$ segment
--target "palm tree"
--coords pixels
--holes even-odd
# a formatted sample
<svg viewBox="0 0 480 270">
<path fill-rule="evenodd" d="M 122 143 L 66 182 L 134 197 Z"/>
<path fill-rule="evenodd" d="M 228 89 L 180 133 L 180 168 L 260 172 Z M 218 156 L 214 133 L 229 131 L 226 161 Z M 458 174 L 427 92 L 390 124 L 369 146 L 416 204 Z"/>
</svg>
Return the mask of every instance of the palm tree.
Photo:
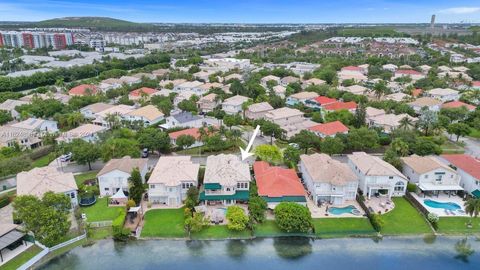
<svg viewBox="0 0 480 270">
<path fill-rule="evenodd" d="M 480 212 L 480 199 L 476 198 L 469 198 L 465 203 L 465 212 L 471 216 L 469 217 L 477 218 Z M 470 219 L 470 223 L 472 222 Z"/>
<path fill-rule="evenodd" d="M 406 130 L 413 125 L 412 121 L 411 120 L 407 115 L 406 117 L 402 118 L 399 123 L 400 124 L 399 127 L 405 130 Z"/>
<path fill-rule="evenodd" d="M 235 129 L 234 129 L 229 132 L 230 133 L 230 137 L 234 143 L 235 146 L 238 146 L 239 138 L 241 138 L 242 134 L 241 130 Z"/>
</svg>

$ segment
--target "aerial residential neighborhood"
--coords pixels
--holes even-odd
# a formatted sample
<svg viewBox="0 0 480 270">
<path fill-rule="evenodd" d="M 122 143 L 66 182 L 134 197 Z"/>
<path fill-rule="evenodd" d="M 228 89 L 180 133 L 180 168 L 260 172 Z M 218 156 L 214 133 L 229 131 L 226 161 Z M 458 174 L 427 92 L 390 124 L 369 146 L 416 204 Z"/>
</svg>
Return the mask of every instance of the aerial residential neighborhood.
<svg viewBox="0 0 480 270">
<path fill-rule="evenodd" d="M 53 14 L 73 14 L 52 19 L 26 5 L 7 0 L 0 13 L 0 269 L 186 269 L 194 266 L 198 269 L 311 269 L 320 267 L 342 269 L 477 269 L 480 262 L 480 89 L 480 7 L 453 3 L 395 3 L 331 3 L 329 13 L 317 2 L 282 0 L 270 7 L 248 1 L 252 18 L 243 17 L 247 3 L 220 3 L 210 0 L 203 6 L 185 1 L 158 3 L 93 3 L 83 0 L 73 3 L 29 3 L 41 10 L 51 6 Z"/>
</svg>

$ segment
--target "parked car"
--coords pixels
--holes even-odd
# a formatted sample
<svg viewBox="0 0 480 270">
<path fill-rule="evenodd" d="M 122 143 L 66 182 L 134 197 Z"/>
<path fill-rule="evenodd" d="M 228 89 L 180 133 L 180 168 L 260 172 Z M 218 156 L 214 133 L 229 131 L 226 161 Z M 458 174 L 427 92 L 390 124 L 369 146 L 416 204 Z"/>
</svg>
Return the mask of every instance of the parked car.
<svg viewBox="0 0 480 270">
<path fill-rule="evenodd" d="M 144 148 L 142 151 L 141 156 L 142 158 L 146 158 L 150 155 L 149 154 L 148 148 Z"/>
<path fill-rule="evenodd" d="M 289 143 L 288 145 L 296 149 L 300 149 L 300 146 L 296 143 Z"/>
<path fill-rule="evenodd" d="M 71 161 L 72 157 L 72 153 L 70 152 L 68 153 L 63 155 L 59 158 L 61 162 L 67 162 Z"/>
</svg>

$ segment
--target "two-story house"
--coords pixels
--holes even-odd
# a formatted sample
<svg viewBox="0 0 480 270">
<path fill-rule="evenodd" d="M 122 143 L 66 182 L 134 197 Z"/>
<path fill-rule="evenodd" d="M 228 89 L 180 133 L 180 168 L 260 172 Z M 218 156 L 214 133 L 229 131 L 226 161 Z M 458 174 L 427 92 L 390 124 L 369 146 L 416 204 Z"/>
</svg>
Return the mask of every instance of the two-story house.
<svg viewBox="0 0 480 270">
<path fill-rule="evenodd" d="M 442 155 L 440 160 L 446 164 L 454 168 L 461 178 L 460 183 L 461 187 L 467 192 L 475 197 L 480 198 L 480 160 L 469 155 L 465 154 L 451 154 L 447 155 Z"/>
<path fill-rule="evenodd" d="M 260 102 L 262 103 L 257 103 L 250 105 L 247 109 L 245 113 L 245 117 L 252 120 L 263 119 L 266 113 L 269 111 L 273 110 L 273 107 L 267 102 Z"/>
<path fill-rule="evenodd" d="M 97 175 L 99 187 L 100 196 L 110 196 L 116 194 L 119 189 L 122 189 L 124 193 L 128 195 L 129 189 L 129 184 L 128 179 L 135 168 L 139 170 L 143 182 L 145 182 L 145 176 L 148 170 L 147 159 L 136 158 L 132 158 L 128 156 L 118 159 L 112 159 L 108 161 L 102 169 Z"/>
<path fill-rule="evenodd" d="M 148 181 L 148 198 L 150 203 L 157 204 L 162 204 L 175 207 L 181 205 L 186 198 L 187 191 L 191 187 L 198 187 L 198 174 L 200 165 L 192 162 L 190 156 L 162 156 L 158 161 Z"/>
<path fill-rule="evenodd" d="M 416 184 L 419 190 L 426 195 L 431 195 L 432 194 L 437 196 L 442 192 L 456 192 L 463 189 L 460 185 L 460 177 L 454 169 L 439 161 L 436 157 L 430 156 L 423 156 L 413 155 L 408 157 L 402 157 L 403 169 L 404 174 L 410 182 Z"/>
<path fill-rule="evenodd" d="M 266 201 L 269 209 L 274 209 L 280 202 L 295 202 L 302 205 L 306 205 L 305 190 L 295 170 L 274 166 L 271 165 L 264 161 L 256 161 L 253 165 L 254 174 L 258 190 L 258 195 Z"/>
<path fill-rule="evenodd" d="M 211 93 L 207 95 L 202 97 L 197 101 L 197 105 L 201 113 L 206 113 L 213 111 L 219 104 L 219 101 L 217 100 L 217 96 L 215 93 Z"/>
<path fill-rule="evenodd" d="M 146 105 L 148 106 L 141 107 L 130 112 L 123 116 L 123 119 L 127 121 L 134 122 L 138 122 L 143 123 L 144 126 L 149 126 L 157 123 L 163 120 L 164 119 L 164 115 L 156 106 L 152 105 Z"/>
<path fill-rule="evenodd" d="M 115 105 L 99 102 L 100 103 L 96 103 L 88 105 L 80 109 L 80 113 L 84 116 L 84 118 L 90 119 L 94 119 L 96 116 L 96 114 L 102 111 L 106 110 L 115 106 Z"/>
<path fill-rule="evenodd" d="M 348 201 L 355 200 L 359 181 L 358 178 L 352 170 L 345 164 L 333 159 L 329 155 L 316 153 L 312 155 L 301 155 L 300 159 L 299 168 L 306 187 L 309 192 L 311 197 L 316 204 L 328 203 L 336 205 L 344 204 Z"/>
<path fill-rule="evenodd" d="M 437 99 L 443 102 L 451 101 L 455 101 L 459 100 L 460 96 L 460 92 L 449 88 L 434 88 L 436 89 L 432 89 L 427 92 L 430 97 Z"/>
<path fill-rule="evenodd" d="M 369 198 L 376 195 L 386 195 L 389 199 L 393 196 L 402 196 L 405 194 L 407 185 L 407 178 L 400 171 L 390 164 L 378 157 L 369 155 L 364 152 L 355 152 L 348 156 L 348 164 L 358 177 L 359 179 L 359 189 Z"/>
<path fill-rule="evenodd" d="M 243 112 L 242 105 L 244 103 L 248 101 L 248 97 L 240 96 L 241 95 L 237 95 L 232 97 L 231 97 L 224 100 L 222 104 L 222 110 L 227 114 L 233 115 L 236 114 Z"/>
<path fill-rule="evenodd" d="M 300 103 L 305 105 L 306 103 L 307 105 L 307 101 L 310 100 L 314 99 L 319 96 L 317 93 L 313 92 L 300 92 L 291 95 L 287 97 L 286 102 L 287 105 L 292 106 L 293 106 Z"/>
<path fill-rule="evenodd" d="M 204 124 L 203 118 L 197 115 L 194 115 L 190 112 L 181 112 L 176 114 L 170 115 L 170 116 L 166 118 L 166 123 L 160 126 L 167 129 L 171 128 L 182 127 L 186 128 L 193 127 L 199 128 L 203 126 Z"/>
<path fill-rule="evenodd" d="M 317 123 L 305 118 L 300 110 L 287 107 L 282 107 L 284 108 L 279 108 L 274 110 L 268 111 L 265 115 L 264 119 L 272 122 L 280 126 L 285 133 L 286 138 L 289 138 L 300 132 L 302 130 L 307 129 L 319 124 Z"/>
<path fill-rule="evenodd" d="M 221 155 L 209 156 L 207 159 L 204 180 L 203 190 L 200 194 L 200 201 L 211 206 L 212 204 L 231 205 L 242 202 L 247 202 L 249 199 L 249 189 L 251 178 L 249 166 L 247 162 L 242 162 L 238 156 L 231 154 L 219 154 Z"/>
<path fill-rule="evenodd" d="M 65 173 L 57 169 L 57 167 L 51 166 L 47 166 L 45 167 L 37 168 L 17 174 L 17 196 L 30 195 L 42 198 L 45 193 L 50 192 L 58 194 L 63 194 L 70 198 L 72 209 L 78 205 L 78 188 L 73 175 L 71 172 Z"/>
</svg>

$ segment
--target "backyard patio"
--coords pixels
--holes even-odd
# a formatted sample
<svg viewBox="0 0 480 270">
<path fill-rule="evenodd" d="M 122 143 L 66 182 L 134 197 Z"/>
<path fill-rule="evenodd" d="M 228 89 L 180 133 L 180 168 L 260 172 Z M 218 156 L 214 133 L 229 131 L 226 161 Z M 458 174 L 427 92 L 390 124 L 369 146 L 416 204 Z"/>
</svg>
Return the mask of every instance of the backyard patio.
<svg viewBox="0 0 480 270">
<path fill-rule="evenodd" d="M 348 201 L 344 204 L 338 205 L 334 205 L 334 206 L 326 204 L 318 206 L 310 199 L 312 198 L 307 198 L 307 206 L 311 213 L 312 218 L 344 218 L 348 217 L 355 218 L 362 218 L 365 214 L 365 213 L 358 203 L 359 202 L 353 201 Z"/>
<path fill-rule="evenodd" d="M 383 214 L 387 213 L 391 211 L 395 208 L 395 205 L 393 201 L 387 197 L 380 196 L 378 197 L 373 197 L 373 195 L 370 199 L 366 198 L 365 199 L 365 204 L 370 211 L 374 213 L 378 213 Z"/>
<path fill-rule="evenodd" d="M 464 217 L 468 216 L 465 212 L 464 202 L 462 198 L 456 195 L 450 195 L 442 193 L 438 195 L 432 196 L 424 196 L 424 194 L 419 195 L 415 193 L 411 193 L 415 199 L 431 213 L 435 213 L 440 217 L 451 217 L 455 216 Z"/>
</svg>

